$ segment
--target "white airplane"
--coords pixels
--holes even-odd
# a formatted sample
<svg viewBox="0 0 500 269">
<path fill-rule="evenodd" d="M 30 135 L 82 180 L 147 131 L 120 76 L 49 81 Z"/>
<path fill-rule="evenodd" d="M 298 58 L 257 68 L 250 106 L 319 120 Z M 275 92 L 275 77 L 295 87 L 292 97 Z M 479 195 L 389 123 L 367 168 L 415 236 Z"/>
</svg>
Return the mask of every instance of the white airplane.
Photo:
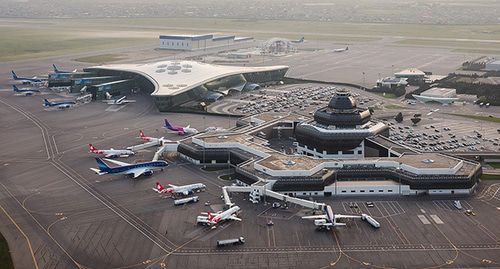
<svg viewBox="0 0 500 269">
<path fill-rule="evenodd" d="M 220 211 L 216 213 L 213 214 L 213 215 L 209 212 L 204 213 L 204 212 L 200 213 L 203 215 L 197 217 L 197 223 L 202 224 L 208 225 L 209 226 L 217 224 L 222 221 L 229 220 L 233 220 L 240 221 L 243 219 L 238 218 L 237 215 L 240 210 L 239 206 L 234 206 L 224 211 Z"/>
<path fill-rule="evenodd" d="M 171 141 L 169 140 L 165 140 L 164 137 L 158 138 L 157 138 L 146 136 L 142 130 L 140 130 L 139 134 L 139 138 L 144 141 L 147 142 L 157 142 L 157 143 L 161 141 Z"/>
<path fill-rule="evenodd" d="M 38 85 L 42 84 L 48 80 L 45 78 L 39 78 L 35 76 L 30 78 L 28 77 L 18 77 L 16 73 L 13 70 L 11 71 L 12 75 L 12 79 L 16 81 L 19 81 L 23 84 L 27 84 Z"/>
<path fill-rule="evenodd" d="M 111 99 L 110 100 L 111 96 L 107 91 L 106 94 L 107 100 L 104 100 L 102 101 L 110 105 L 122 105 L 128 103 L 133 103 L 137 101 L 135 100 L 128 100 L 127 101 L 126 96 L 124 96 L 118 99 Z"/>
<path fill-rule="evenodd" d="M 19 89 L 16 85 L 12 85 L 13 90 L 15 93 L 15 95 L 22 96 L 31 96 L 40 93 L 40 90 L 36 89 Z"/>
<path fill-rule="evenodd" d="M 335 53 L 336 52 L 342 52 L 350 50 L 349 49 L 347 45 L 346 48 L 334 49 L 331 51 Z"/>
<path fill-rule="evenodd" d="M 339 219 L 360 219 L 363 217 L 362 216 L 334 214 L 332 209 L 328 204 L 324 210 L 326 214 L 322 215 L 318 215 L 308 216 L 302 217 L 302 219 L 314 219 L 314 223 L 317 228 L 324 228 L 329 229 L 332 227 L 342 226 L 346 226 L 346 223 L 341 223 L 336 221 Z"/>
<path fill-rule="evenodd" d="M 89 144 L 90 153 L 99 154 L 103 154 L 105 158 L 124 157 L 128 157 L 135 154 L 136 153 L 130 150 L 116 150 L 112 148 L 108 150 L 100 150 L 96 148 L 91 144 Z"/>
<path fill-rule="evenodd" d="M 156 186 L 153 190 L 158 193 L 164 193 L 181 194 L 185 196 L 186 196 L 195 192 L 195 191 L 207 189 L 205 185 L 201 183 L 189 184 L 190 185 L 177 186 L 170 184 L 168 184 L 169 188 L 166 188 L 162 186 L 159 182 L 156 182 Z"/>
<path fill-rule="evenodd" d="M 133 178 L 137 178 L 142 175 L 148 176 L 152 175 L 154 170 L 163 170 L 163 168 L 168 166 L 167 162 L 162 160 L 158 161 L 140 162 L 132 164 L 110 159 L 103 159 L 119 166 L 111 167 L 107 164 L 100 158 L 95 158 L 99 168 L 89 168 L 93 171 L 99 175 L 112 174 L 120 174 L 131 175 Z"/>
<path fill-rule="evenodd" d="M 299 38 L 301 39 L 295 40 L 290 40 L 291 43 L 304 43 L 305 42 L 305 38 L 303 37 Z"/>
<path fill-rule="evenodd" d="M 43 106 L 47 108 L 54 108 L 63 109 L 70 108 L 76 105 L 76 102 L 74 101 L 63 101 L 53 102 L 49 101 L 46 99 L 44 99 L 44 101 Z"/>
</svg>

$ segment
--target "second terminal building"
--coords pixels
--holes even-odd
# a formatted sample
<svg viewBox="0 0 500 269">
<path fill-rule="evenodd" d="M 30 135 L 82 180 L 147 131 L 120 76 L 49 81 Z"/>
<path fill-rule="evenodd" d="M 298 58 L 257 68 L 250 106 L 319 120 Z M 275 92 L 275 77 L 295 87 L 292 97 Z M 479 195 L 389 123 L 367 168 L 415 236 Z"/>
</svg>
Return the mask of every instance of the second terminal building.
<svg viewBox="0 0 500 269">
<path fill-rule="evenodd" d="M 125 95 L 129 89 L 135 89 L 153 95 L 155 104 L 160 111 L 180 111 L 194 107 L 201 102 L 213 102 L 234 91 L 238 92 L 258 89 L 262 83 L 276 82 L 282 80 L 288 70 L 288 66 L 272 66 L 252 67 L 215 65 L 192 61 L 164 61 L 155 63 L 139 64 L 122 64 L 90 67 L 83 70 L 98 83 L 87 85 L 86 90 L 93 94 L 95 99 L 104 99 L 106 91 L 112 95 Z M 75 80 L 74 86 L 86 78 L 79 78 Z"/>
</svg>

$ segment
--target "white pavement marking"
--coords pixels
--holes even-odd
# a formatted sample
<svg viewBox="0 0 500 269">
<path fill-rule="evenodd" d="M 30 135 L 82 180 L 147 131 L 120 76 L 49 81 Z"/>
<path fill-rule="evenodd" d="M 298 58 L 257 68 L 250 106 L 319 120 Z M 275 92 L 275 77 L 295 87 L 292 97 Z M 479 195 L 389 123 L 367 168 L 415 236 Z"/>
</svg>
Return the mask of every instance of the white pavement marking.
<svg viewBox="0 0 500 269">
<path fill-rule="evenodd" d="M 444 224 L 444 222 L 436 215 L 430 215 L 430 216 L 435 223 L 438 224 Z"/>
<path fill-rule="evenodd" d="M 418 215 L 418 217 L 424 225 L 426 225 L 430 224 L 430 221 L 423 215 Z"/>
</svg>

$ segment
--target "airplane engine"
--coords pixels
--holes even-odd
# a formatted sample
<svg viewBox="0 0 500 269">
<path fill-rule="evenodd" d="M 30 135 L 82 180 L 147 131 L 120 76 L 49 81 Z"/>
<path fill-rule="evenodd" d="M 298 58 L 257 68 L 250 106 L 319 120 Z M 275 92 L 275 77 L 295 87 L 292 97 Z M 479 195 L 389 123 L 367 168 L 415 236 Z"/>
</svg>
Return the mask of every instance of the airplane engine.
<svg viewBox="0 0 500 269">
<path fill-rule="evenodd" d="M 153 175 L 153 171 L 148 171 L 144 173 L 144 176 L 152 176 Z"/>
<path fill-rule="evenodd" d="M 326 220 L 322 219 L 316 219 L 318 220 L 314 220 L 314 224 L 317 226 L 322 226 L 326 224 Z"/>
</svg>

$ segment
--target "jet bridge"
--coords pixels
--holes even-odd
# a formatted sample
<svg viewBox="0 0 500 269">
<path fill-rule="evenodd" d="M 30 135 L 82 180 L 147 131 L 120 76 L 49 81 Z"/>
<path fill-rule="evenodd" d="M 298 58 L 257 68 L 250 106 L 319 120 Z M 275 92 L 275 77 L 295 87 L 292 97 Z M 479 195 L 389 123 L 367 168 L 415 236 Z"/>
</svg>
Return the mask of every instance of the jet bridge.
<svg viewBox="0 0 500 269">
<path fill-rule="evenodd" d="M 293 197 L 276 192 L 266 187 L 272 183 L 267 183 L 263 181 L 260 181 L 250 186 L 226 186 L 222 188 L 223 196 L 226 206 L 230 207 L 234 205 L 231 201 L 228 194 L 230 192 L 246 192 L 250 194 L 250 200 L 254 203 L 258 203 L 261 196 L 268 196 L 282 201 L 291 203 L 299 205 L 306 208 L 314 209 L 318 210 L 322 210 L 327 206 L 323 203 L 319 203 L 299 198 Z"/>
</svg>

